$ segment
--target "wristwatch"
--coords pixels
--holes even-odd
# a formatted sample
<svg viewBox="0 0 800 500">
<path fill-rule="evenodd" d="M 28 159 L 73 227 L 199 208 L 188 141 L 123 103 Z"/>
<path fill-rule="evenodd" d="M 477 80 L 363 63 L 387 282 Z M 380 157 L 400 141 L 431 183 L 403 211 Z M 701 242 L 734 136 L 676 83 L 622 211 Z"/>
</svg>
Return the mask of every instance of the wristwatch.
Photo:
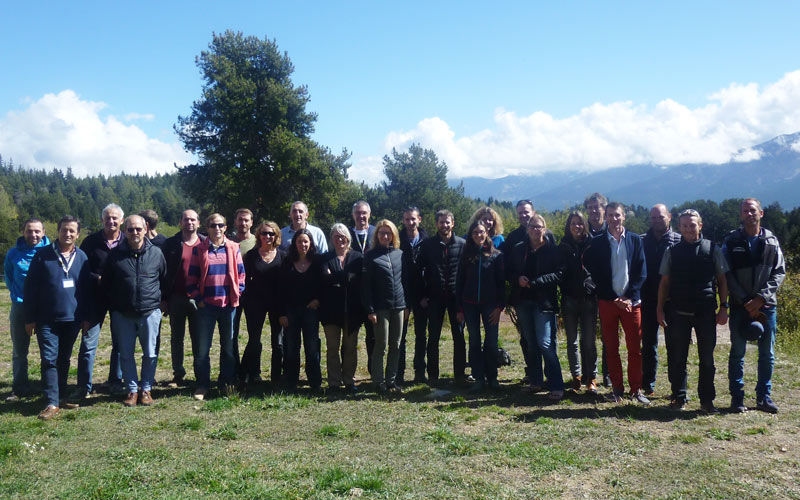
<svg viewBox="0 0 800 500">
<path fill-rule="evenodd" d="M 722 308 L 729 309 L 729 303 L 727 302 L 723 302 L 725 303 L 721 303 L 720 306 Z"/>
</svg>

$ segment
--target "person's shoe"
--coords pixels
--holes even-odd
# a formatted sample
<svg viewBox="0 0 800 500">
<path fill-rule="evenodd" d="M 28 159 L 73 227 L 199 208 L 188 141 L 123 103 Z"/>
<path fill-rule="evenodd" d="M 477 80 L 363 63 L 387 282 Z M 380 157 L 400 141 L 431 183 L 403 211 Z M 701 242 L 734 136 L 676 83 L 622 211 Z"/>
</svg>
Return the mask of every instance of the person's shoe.
<svg viewBox="0 0 800 500">
<path fill-rule="evenodd" d="M 197 387 L 193 394 L 193 399 L 197 401 L 203 401 L 207 395 L 208 391 L 208 389 L 204 387 Z"/>
<path fill-rule="evenodd" d="M 581 381 L 579 377 L 573 377 L 571 383 L 571 389 L 575 392 L 580 392 L 581 386 Z"/>
<path fill-rule="evenodd" d="M 612 387 L 612 381 L 611 383 L 610 375 L 604 375 L 603 378 L 603 386 L 607 388 L 610 387 Z"/>
<path fill-rule="evenodd" d="M 12 392 L 10 395 L 5 398 L 5 401 L 9 403 L 12 403 L 20 401 L 20 397 L 16 394 Z"/>
<path fill-rule="evenodd" d="M 415 384 L 423 384 L 428 382 L 428 379 L 423 375 L 415 375 L 413 382 Z"/>
<path fill-rule="evenodd" d="M 591 394 L 596 395 L 598 394 L 598 389 L 597 384 L 595 379 L 592 379 L 587 386 L 587 392 Z"/>
<path fill-rule="evenodd" d="M 396 383 L 392 383 L 387 386 L 389 392 L 396 395 L 402 395 L 402 388 Z"/>
<path fill-rule="evenodd" d="M 150 391 L 145 391 L 144 389 L 141 393 L 140 399 L 139 400 L 139 404 L 146 406 L 151 406 L 154 402 L 154 401 L 151 395 Z"/>
<path fill-rule="evenodd" d="M 382 382 L 378 384 L 377 383 L 376 392 L 380 394 L 384 394 L 388 392 L 388 386 L 384 383 Z"/>
<path fill-rule="evenodd" d="M 138 399 L 138 392 L 129 392 L 127 396 L 123 401 L 123 404 L 127 407 L 135 407 L 137 403 Z"/>
<path fill-rule="evenodd" d="M 637 390 L 636 392 L 631 393 L 629 397 L 632 401 L 637 402 L 645 406 L 647 406 L 651 404 L 650 400 L 643 394 L 641 390 Z"/>
<path fill-rule="evenodd" d="M 486 386 L 485 382 L 481 380 L 481 381 L 476 382 L 469 388 L 467 392 L 471 394 L 477 394 L 483 392 Z"/>
<path fill-rule="evenodd" d="M 655 393 L 654 389 L 650 388 L 648 388 L 643 390 L 643 394 L 647 397 L 649 398 L 653 398 L 655 397 Z"/>
<path fill-rule="evenodd" d="M 684 410 L 686 406 L 686 401 L 683 399 L 672 399 L 668 405 L 670 409 L 681 411 L 679 410 Z"/>
<path fill-rule="evenodd" d="M 166 385 L 169 388 L 178 388 L 184 386 L 184 381 L 183 377 L 179 377 L 175 376 L 172 380 L 168 381 Z"/>
<path fill-rule="evenodd" d="M 564 394 L 564 390 L 553 390 L 548 393 L 548 399 L 552 401 L 559 401 L 563 398 Z"/>
<path fill-rule="evenodd" d="M 701 412 L 707 415 L 717 415 L 720 413 L 718 409 L 714 406 L 713 402 L 708 402 L 706 403 L 701 403 Z"/>
<path fill-rule="evenodd" d="M 57 416 L 61 411 L 59 407 L 52 405 L 48 405 L 43 411 L 39 413 L 38 418 L 41 420 L 49 420 Z"/>
<path fill-rule="evenodd" d="M 501 386 L 498 380 L 494 379 L 496 380 L 490 380 L 488 383 L 489 389 L 492 390 L 498 390 L 502 387 Z"/>
<path fill-rule="evenodd" d="M 541 392 L 543 390 L 542 386 L 533 384 L 529 384 L 522 387 L 521 391 L 524 393 L 528 393 L 532 394 Z"/>
<path fill-rule="evenodd" d="M 733 413 L 745 413 L 748 408 L 744 404 L 742 397 L 732 397 L 730 407 L 730 411 Z"/>
<path fill-rule="evenodd" d="M 84 403 L 87 398 L 88 400 L 89 394 L 85 388 L 77 388 L 68 396 L 67 400 L 68 404 L 75 405 L 76 409 L 80 405 Z"/>
<path fill-rule="evenodd" d="M 606 399 L 610 402 L 618 403 L 622 403 L 624 400 L 624 393 L 622 390 L 618 390 L 614 389 L 610 393 L 606 395 Z"/>
<path fill-rule="evenodd" d="M 771 399 L 770 396 L 764 396 L 763 398 L 758 400 L 756 407 L 757 410 L 773 414 L 778 414 L 778 408 L 775 404 Z"/>
<path fill-rule="evenodd" d="M 350 384 L 345 386 L 345 390 L 346 394 L 351 395 L 355 395 L 358 393 L 358 389 L 356 385 L 354 384 Z"/>
</svg>

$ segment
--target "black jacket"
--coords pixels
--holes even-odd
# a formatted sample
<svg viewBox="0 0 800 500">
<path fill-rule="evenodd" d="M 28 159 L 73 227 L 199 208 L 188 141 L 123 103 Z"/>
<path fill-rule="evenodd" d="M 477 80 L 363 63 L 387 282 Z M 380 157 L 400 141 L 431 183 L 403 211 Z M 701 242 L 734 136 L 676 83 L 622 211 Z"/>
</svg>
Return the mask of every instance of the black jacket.
<svg viewBox="0 0 800 500">
<path fill-rule="evenodd" d="M 599 299 L 612 301 L 621 296 L 629 299 L 635 303 L 641 299 L 641 287 L 647 276 L 647 271 L 641 237 L 625 229 L 624 236 L 624 242 L 626 249 L 629 278 L 627 287 L 619 297 L 613 289 L 611 259 L 611 246 L 608 239 L 609 235 L 608 231 L 603 232 L 591 239 L 588 246 L 583 255 L 583 263 L 597 287 L 597 294 Z"/>
<path fill-rule="evenodd" d="M 93 301 L 93 306 L 91 309 L 91 317 L 85 318 L 93 324 L 102 321 L 106 313 L 105 305 L 106 301 L 100 290 L 99 282 L 109 255 L 112 250 L 108 248 L 105 242 L 105 238 L 102 229 L 87 236 L 80 245 L 80 249 L 87 255 L 89 270 L 89 281 L 86 292 L 87 294 L 87 299 Z"/>
<path fill-rule="evenodd" d="M 168 294 L 172 293 L 176 278 L 182 267 L 182 255 L 183 251 L 182 238 L 182 234 L 180 231 L 171 237 L 167 238 L 162 248 L 167 267 L 166 281 L 167 285 L 166 289 Z M 204 241 L 206 236 L 198 234 L 199 241 Z"/>
<path fill-rule="evenodd" d="M 504 259 L 499 250 L 494 249 L 490 256 L 486 256 L 481 253 L 472 259 L 462 256 L 461 262 L 459 266 L 456 284 L 456 299 L 459 309 L 463 309 L 463 303 L 478 304 L 490 304 L 503 309 L 505 302 L 505 278 Z"/>
<path fill-rule="evenodd" d="M 349 227 L 348 229 L 350 233 L 351 241 L 351 249 L 363 254 L 367 251 L 373 248 L 373 244 L 374 234 L 376 229 L 374 225 L 369 224 L 367 229 L 366 240 L 365 238 L 363 249 L 360 243 L 353 227 Z"/>
<path fill-rule="evenodd" d="M 424 298 L 442 300 L 454 299 L 457 273 L 465 242 L 463 238 L 453 235 L 448 243 L 444 243 L 438 234 L 425 239 L 421 245 L 417 263 L 419 275 L 418 280 L 418 291 L 415 296 L 420 300 Z"/>
<path fill-rule="evenodd" d="M 562 238 L 559 249 L 564 268 L 564 278 L 560 284 L 562 297 L 562 302 L 564 297 L 569 297 L 575 299 L 581 299 L 594 296 L 594 286 L 589 274 L 583 266 L 582 261 L 582 255 L 592 237 L 587 236 L 582 242 L 576 242 L 570 235 L 566 235 Z"/>
<path fill-rule="evenodd" d="M 532 252 L 529 240 L 527 239 L 514 247 L 510 260 L 512 283 L 512 295 L 516 300 L 531 300 L 539 304 L 542 309 L 548 311 L 558 311 L 557 288 L 564 275 L 564 265 L 561 260 L 559 248 L 547 238 L 545 244 L 536 251 Z M 519 278 L 522 274 L 530 280 L 530 287 L 519 288 Z"/>
<path fill-rule="evenodd" d="M 270 263 L 263 262 L 257 246 L 246 253 L 243 257 L 243 262 L 245 269 L 245 287 L 240 302 L 245 309 L 264 310 L 271 312 L 277 312 L 281 309 L 280 288 L 283 262 L 286 258 L 286 252 L 278 249 L 274 258 Z"/>
<path fill-rule="evenodd" d="M 363 260 L 363 271 L 361 291 L 362 303 L 367 314 L 371 314 L 379 310 L 390 310 L 405 309 L 406 303 L 403 268 L 402 261 L 402 251 L 398 249 L 382 247 L 377 247 L 367 252 Z"/>
<path fill-rule="evenodd" d="M 660 266 L 665 250 L 678 244 L 681 240 L 681 235 L 670 228 L 660 239 L 656 239 L 651 227 L 645 234 L 641 235 L 642 239 L 642 244 L 646 262 L 647 276 L 641 290 L 641 297 L 643 301 L 655 305 L 658 299 L 658 290 L 660 282 Z"/>
<path fill-rule="evenodd" d="M 363 256 L 359 251 L 349 250 L 345 257 L 343 265 L 339 260 L 334 251 L 329 251 L 321 257 L 320 270 L 321 293 L 320 304 L 320 321 L 323 325 L 330 324 L 350 328 L 359 326 L 364 320 L 365 315 L 361 299 L 361 287 L 363 264 Z"/>
<path fill-rule="evenodd" d="M 116 311 L 128 315 L 144 315 L 160 307 L 162 296 L 166 297 L 166 264 L 163 254 L 160 249 L 145 239 L 143 249 L 136 251 L 131 249 L 125 239 L 110 253 L 103 272 L 100 289 L 110 311 Z"/>
<path fill-rule="evenodd" d="M 406 304 L 410 307 L 419 307 L 419 297 L 416 296 L 422 287 L 421 278 L 421 272 L 418 268 L 419 253 L 422 243 L 429 237 L 423 228 L 418 228 L 419 238 L 416 245 L 412 247 L 411 243 L 404 228 L 401 227 L 399 235 L 400 237 L 400 248 L 403 253 L 403 267 L 406 273 L 408 280 L 406 294 L 410 303 Z"/>
<path fill-rule="evenodd" d="M 301 308 L 305 308 L 311 301 L 320 299 L 320 272 L 319 268 L 320 260 L 320 255 L 315 255 L 309 267 L 305 272 L 301 273 L 297 271 L 291 258 L 288 255 L 283 261 L 281 267 L 281 275 L 278 292 L 280 297 L 280 315 L 286 315 L 290 309 Z"/>
</svg>

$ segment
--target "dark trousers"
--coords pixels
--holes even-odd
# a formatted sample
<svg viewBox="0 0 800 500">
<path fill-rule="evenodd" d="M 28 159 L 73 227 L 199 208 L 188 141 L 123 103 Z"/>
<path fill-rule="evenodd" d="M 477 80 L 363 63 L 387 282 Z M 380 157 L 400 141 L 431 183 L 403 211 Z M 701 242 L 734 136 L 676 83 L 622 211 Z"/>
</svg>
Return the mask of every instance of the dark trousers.
<svg viewBox="0 0 800 500">
<path fill-rule="evenodd" d="M 696 332 L 699 361 L 699 371 L 698 394 L 701 403 L 711 403 L 715 398 L 714 377 L 715 373 L 714 358 L 714 351 L 716 344 L 716 314 L 714 309 L 693 314 L 683 314 L 673 311 L 668 312 L 669 332 L 667 338 L 668 375 L 671 385 L 673 398 L 684 402 L 687 397 L 687 361 L 692 329 Z"/>
<path fill-rule="evenodd" d="M 454 298 L 438 298 L 429 300 L 428 309 L 428 332 L 427 357 L 427 369 L 430 379 L 437 379 L 439 375 L 439 344 L 445 311 L 449 318 L 454 347 L 453 362 L 454 378 L 458 379 L 465 377 L 466 361 L 466 344 L 464 334 L 464 324 L 458 322 L 457 317 L 458 309 Z"/>
<path fill-rule="evenodd" d="M 47 400 L 48 405 L 59 406 L 59 400 L 66 395 L 67 383 L 73 347 L 78 335 L 80 328 L 78 321 L 58 322 L 37 325 L 38 333 L 37 338 L 40 350 L 42 381 L 44 395 Z"/>
<path fill-rule="evenodd" d="M 300 368 L 300 350 L 302 344 L 305 354 L 305 371 L 309 384 L 313 390 L 321 387 L 321 344 L 319 333 L 318 311 L 304 306 L 290 306 L 287 311 L 288 323 L 284 338 L 284 358 L 285 368 L 284 385 L 290 390 L 295 390 L 298 384 Z"/>
<path fill-rule="evenodd" d="M 261 367 L 261 356 L 263 348 L 261 341 L 262 330 L 267 316 L 269 317 L 271 336 L 271 380 L 275 383 L 279 381 L 282 373 L 283 357 L 283 330 L 279 322 L 279 315 L 262 307 L 248 306 L 244 312 L 247 324 L 248 340 L 241 358 L 239 373 L 239 379 L 243 380 L 248 377 L 251 381 L 260 377 Z"/>
<path fill-rule="evenodd" d="M 403 377 L 405 370 L 405 364 L 406 342 L 409 321 L 413 316 L 415 341 L 413 366 L 415 379 L 422 379 L 425 374 L 426 365 L 425 358 L 427 350 L 427 312 L 421 306 L 417 305 L 412 310 L 412 314 L 408 319 L 404 320 L 400 349 L 400 362 L 398 366 L 398 377 Z"/>
<path fill-rule="evenodd" d="M 367 363 L 368 371 L 372 377 L 373 374 L 372 371 L 372 357 L 375 344 L 375 325 L 370 321 L 366 320 L 363 322 L 365 333 L 365 342 L 367 354 Z"/>
<path fill-rule="evenodd" d="M 643 300 L 641 304 L 642 306 L 642 346 L 641 350 L 642 364 L 642 387 L 645 392 L 654 392 L 658 365 L 658 333 L 659 325 L 657 319 L 657 300 Z M 667 333 L 665 328 L 665 337 L 666 339 Z"/>
<path fill-rule="evenodd" d="M 196 341 L 197 319 L 196 321 L 197 312 L 185 295 L 173 295 L 169 300 L 168 307 L 169 313 L 170 335 L 170 347 L 172 371 L 175 379 L 181 379 L 185 377 L 186 373 L 184 366 L 184 356 L 186 325 L 188 321 L 189 336 L 193 346 Z"/>
</svg>

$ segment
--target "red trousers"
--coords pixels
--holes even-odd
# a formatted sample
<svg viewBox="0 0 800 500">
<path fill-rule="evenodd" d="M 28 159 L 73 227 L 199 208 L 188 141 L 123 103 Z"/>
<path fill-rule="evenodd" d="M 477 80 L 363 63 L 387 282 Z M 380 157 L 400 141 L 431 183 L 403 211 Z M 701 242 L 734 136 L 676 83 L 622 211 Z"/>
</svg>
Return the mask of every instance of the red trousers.
<svg viewBox="0 0 800 500">
<path fill-rule="evenodd" d="M 613 388 L 618 392 L 624 392 L 621 358 L 619 352 L 619 345 L 618 324 L 621 322 L 624 333 L 628 356 L 628 362 L 627 371 L 631 394 L 635 393 L 641 389 L 642 383 L 642 368 L 641 345 L 642 336 L 641 321 L 641 309 L 640 305 L 633 307 L 632 311 L 628 312 L 617 307 L 613 301 L 603 300 L 598 300 L 598 305 L 602 336 L 606 349 L 606 359 Z"/>
</svg>

